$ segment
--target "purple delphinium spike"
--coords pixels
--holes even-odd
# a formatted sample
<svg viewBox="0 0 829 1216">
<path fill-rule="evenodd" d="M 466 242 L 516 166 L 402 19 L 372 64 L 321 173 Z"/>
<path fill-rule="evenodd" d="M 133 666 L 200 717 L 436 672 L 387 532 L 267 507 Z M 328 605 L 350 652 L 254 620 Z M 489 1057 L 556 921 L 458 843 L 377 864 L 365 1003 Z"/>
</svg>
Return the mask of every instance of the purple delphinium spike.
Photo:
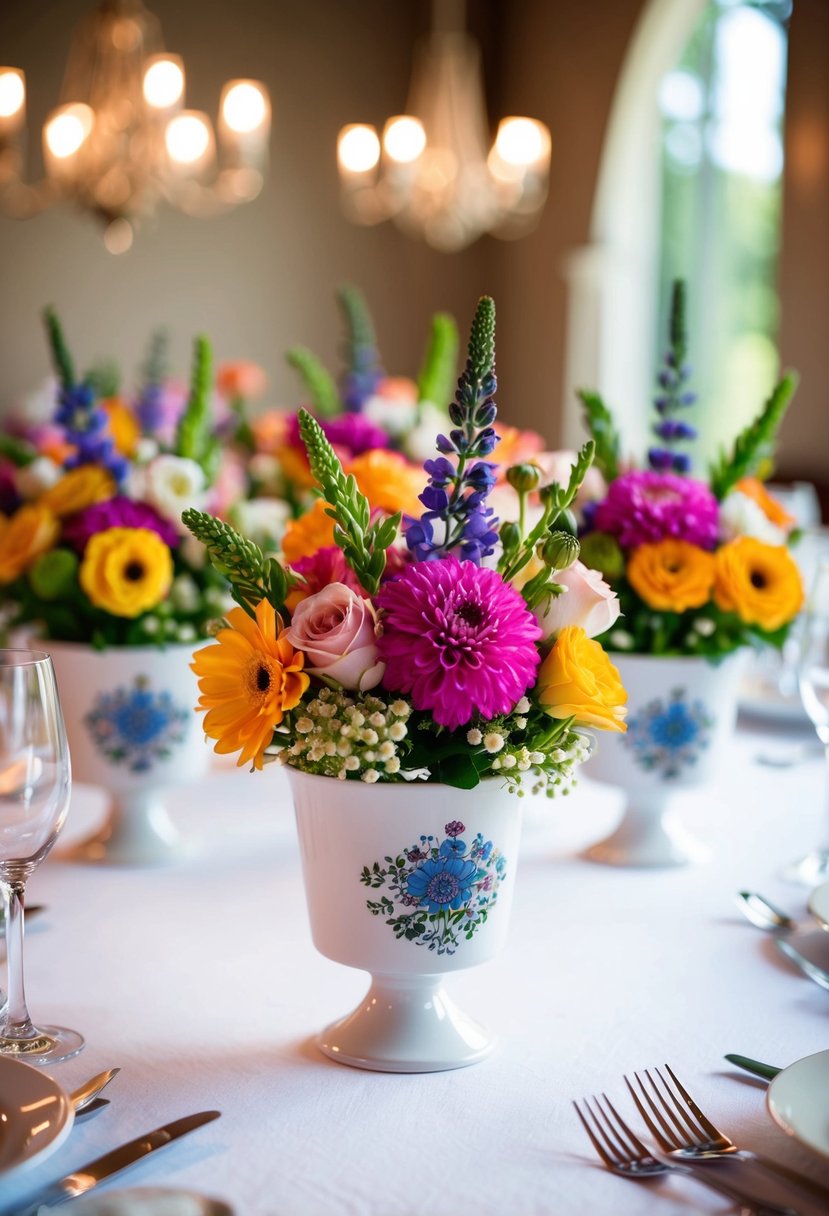
<svg viewBox="0 0 829 1216">
<path fill-rule="evenodd" d="M 659 390 L 653 402 L 658 418 L 652 430 L 660 442 L 648 450 L 648 464 L 653 471 L 685 473 L 691 470 L 691 458 L 686 452 L 678 450 L 677 446 L 697 438 L 697 431 L 691 424 L 677 418 L 675 414 L 696 402 L 696 394 L 686 388 L 692 368 L 686 363 L 685 284 L 678 279 L 673 286 L 670 322 L 670 348 L 664 353 L 663 364 L 657 376 Z"/>
<path fill-rule="evenodd" d="M 473 322 L 466 366 L 458 382 L 455 398 L 448 408 L 453 427 L 448 436 L 441 434 L 437 439 L 438 457 L 426 461 L 424 467 L 430 481 L 419 498 L 425 509 L 419 520 L 407 520 L 406 540 L 417 561 L 435 560 L 452 554 L 477 565 L 493 553 L 498 539 L 497 520 L 486 499 L 495 482 L 495 465 L 483 458 L 491 454 L 499 440 L 492 426 L 498 412 L 494 397 L 497 385 L 494 367 L 495 304 L 488 296 L 479 301 Z"/>
<path fill-rule="evenodd" d="M 89 464 L 97 464 L 109 471 L 119 486 L 128 473 L 128 461 L 117 452 L 112 438 L 108 432 L 108 415 L 97 405 L 92 387 L 86 382 L 61 389 L 54 421 L 63 428 L 67 442 L 76 449 L 65 461 L 65 468 L 70 469 Z"/>
</svg>

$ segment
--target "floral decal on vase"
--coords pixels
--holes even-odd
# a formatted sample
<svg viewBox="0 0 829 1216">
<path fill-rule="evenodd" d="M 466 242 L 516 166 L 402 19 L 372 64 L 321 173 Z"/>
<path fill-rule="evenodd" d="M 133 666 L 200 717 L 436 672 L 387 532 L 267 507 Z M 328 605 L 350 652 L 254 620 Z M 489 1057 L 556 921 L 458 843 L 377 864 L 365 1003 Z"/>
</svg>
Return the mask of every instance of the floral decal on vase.
<svg viewBox="0 0 829 1216">
<path fill-rule="evenodd" d="M 405 939 L 440 954 L 453 954 L 463 940 L 469 940 L 486 921 L 506 874 L 506 857 L 478 832 L 469 846 L 461 837 L 466 825 L 457 820 L 445 825 L 446 839 L 425 835 L 396 857 L 386 856 L 383 865 L 377 862 L 363 868 L 360 881 L 372 889 L 386 887 L 389 893 L 377 901 L 367 900 L 367 909 L 375 916 L 383 916 L 398 940 Z"/>
<path fill-rule="evenodd" d="M 148 772 L 157 762 L 169 759 L 175 747 L 183 741 L 189 728 L 191 716 L 188 707 L 176 704 L 169 691 L 153 692 L 146 677 L 136 677 L 133 687 L 100 693 L 92 709 L 85 717 L 85 723 L 99 751 L 113 764 L 126 766 L 132 773 Z"/>
<path fill-rule="evenodd" d="M 685 688 L 674 688 L 667 701 L 660 698 L 652 699 L 629 720 L 627 733 L 623 738 L 623 744 L 632 750 L 636 762 L 647 771 L 656 773 L 667 779 L 677 778 L 686 769 L 697 763 L 700 755 L 710 744 L 710 735 L 714 720 L 701 700 L 688 702 Z"/>
</svg>

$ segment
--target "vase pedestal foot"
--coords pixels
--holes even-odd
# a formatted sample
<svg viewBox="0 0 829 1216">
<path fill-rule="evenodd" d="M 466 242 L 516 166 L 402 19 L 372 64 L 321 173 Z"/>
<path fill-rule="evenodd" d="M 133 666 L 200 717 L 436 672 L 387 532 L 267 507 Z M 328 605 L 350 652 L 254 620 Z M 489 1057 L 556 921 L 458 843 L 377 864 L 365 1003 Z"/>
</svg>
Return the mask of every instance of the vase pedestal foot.
<svg viewBox="0 0 829 1216">
<path fill-rule="evenodd" d="M 497 1045 L 496 1037 L 460 1010 L 443 990 L 441 975 L 408 975 L 404 976 L 374 976 L 369 991 L 354 1011 L 326 1028 L 317 1038 L 317 1045 L 324 1054 L 337 1062 L 368 1070 L 407 1073 L 420 1073 L 448 1070 L 472 1065 L 488 1057 Z"/>
<path fill-rule="evenodd" d="M 170 818 L 165 806 L 155 793 L 138 793 L 115 796 L 107 822 L 92 836 L 61 854 L 69 860 L 100 864 L 154 866 L 177 863 L 189 856 L 191 852 Z"/>
<path fill-rule="evenodd" d="M 619 825 L 609 836 L 586 849 L 581 855 L 587 860 L 608 865 L 650 868 L 671 868 L 708 860 L 709 850 L 686 832 L 662 803 L 649 806 L 627 807 Z"/>
</svg>

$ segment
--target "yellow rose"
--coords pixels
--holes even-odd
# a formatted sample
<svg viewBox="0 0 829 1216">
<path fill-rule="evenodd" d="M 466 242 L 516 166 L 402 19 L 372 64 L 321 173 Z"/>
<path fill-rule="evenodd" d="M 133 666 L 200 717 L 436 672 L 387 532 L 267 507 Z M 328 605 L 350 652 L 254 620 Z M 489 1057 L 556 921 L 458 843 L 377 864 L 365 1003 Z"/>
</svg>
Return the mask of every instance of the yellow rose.
<svg viewBox="0 0 829 1216">
<path fill-rule="evenodd" d="M 345 468 L 345 472 L 354 476 L 360 491 L 368 500 L 371 507 L 393 514 L 399 511 L 412 515 L 419 515 L 423 509 L 417 498 L 425 486 L 425 476 L 421 468 L 409 464 L 400 454 L 380 449 L 371 449 L 354 458 Z"/>
<path fill-rule="evenodd" d="M 119 528 L 115 527 L 93 535 L 86 548 L 79 576 L 81 585 L 93 605 L 119 617 L 133 618 L 153 608 L 165 598 L 171 586 L 173 575 L 173 562 L 169 548 L 155 532 L 142 528 Z"/>
<path fill-rule="evenodd" d="M 539 669 L 536 690 L 537 699 L 551 717 L 562 719 L 573 717 L 576 725 L 621 732 L 627 729 L 625 721 L 627 695 L 618 672 L 599 643 L 589 638 L 582 627 L 571 626 L 563 629 L 556 642 Z"/>
<path fill-rule="evenodd" d="M 41 554 L 54 547 L 60 532 L 60 526 L 53 513 L 41 504 L 29 504 L 22 507 L 9 519 L 2 518 L 0 525 L 0 585 L 14 582 Z"/>
<path fill-rule="evenodd" d="M 327 504 L 321 499 L 317 499 L 311 508 L 297 519 L 292 520 L 287 524 L 282 543 L 282 551 L 286 562 L 291 563 L 303 557 L 311 556 L 321 548 L 334 546 L 334 520 L 326 514 Z"/>
<path fill-rule="evenodd" d="M 55 515 L 61 518 L 77 513 L 91 505 L 104 501 L 114 496 L 116 489 L 114 480 L 109 472 L 97 465 L 84 465 L 69 471 L 53 486 L 40 497 L 39 505 L 47 508 Z"/>
<path fill-rule="evenodd" d="M 699 608 L 710 600 L 714 582 L 714 556 L 702 549 L 683 540 L 665 539 L 658 542 L 641 545 L 631 556 L 627 570 L 627 578 L 633 589 L 647 605 L 655 609 L 680 613 L 692 608 Z"/>
<path fill-rule="evenodd" d="M 736 613 L 744 623 L 758 626 L 767 631 L 777 630 L 795 617 L 803 605 L 804 591 L 798 568 L 786 547 L 767 544 L 745 535 L 721 547 L 715 555 L 715 601 L 723 611 Z"/>
</svg>

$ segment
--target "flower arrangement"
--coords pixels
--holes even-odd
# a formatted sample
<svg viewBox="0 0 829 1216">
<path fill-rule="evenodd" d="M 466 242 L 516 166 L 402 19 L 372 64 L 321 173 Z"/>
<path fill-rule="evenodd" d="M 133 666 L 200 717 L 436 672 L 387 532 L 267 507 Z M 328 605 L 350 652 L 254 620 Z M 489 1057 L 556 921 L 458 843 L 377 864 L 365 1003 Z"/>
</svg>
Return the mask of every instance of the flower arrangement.
<svg viewBox="0 0 829 1216">
<path fill-rule="evenodd" d="M 736 438 L 731 453 L 722 453 L 703 479 L 692 476 L 689 446 L 698 434 L 687 418 L 697 398 L 688 386 L 691 371 L 686 361 L 685 284 L 679 280 L 673 285 L 669 347 L 658 375 L 654 430 L 657 442 L 647 452 L 647 470 L 620 463 L 620 442 L 611 413 L 597 393 L 581 391 L 586 422 L 596 445 L 596 463 L 608 483 L 605 496 L 587 511 L 580 560 L 606 578 L 618 595 L 624 622 L 600 636 L 611 651 L 658 655 L 722 656 L 747 643 L 781 645 L 803 602 L 803 582 L 787 545 L 795 538 L 794 521 L 767 491 L 760 477 L 768 470 L 776 433 L 797 386 L 792 372 L 781 378 L 759 416 Z"/>
<path fill-rule="evenodd" d="M 226 586 L 181 524 L 181 511 L 188 505 L 219 506 L 224 471 L 220 435 L 213 422 L 211 407 L 211 351 L 205 338 L 196 339 L 189 394 L 172 407 L 163 374 L 161 342 L 155 341 L 141 387 L 132 403 L 122 399 L 94 373 L 78 378 L 56 314 L 48 309 L 45 318 L 58 385 L 51 411 L 39 424 L 0 434 L 0 451 L 6 472 L 3 511 L 0 515 L 0 606 L 8 626 L 36 625 L 51 640 L 91 643 L 96 646 L 188 642 L 207 635 L 208 623 L 221 616 L 227 604 Z"/>
<path fill-rule="evenodd" d="M 589 749 L 582 726 L 624 732 L 626 692 L 602 647 L 589 636 L 606 622 L 600 606 L 615 597 L 597 575 L 589 607 L 562 582 L 578 556 L 579 543 L 567 527 L 571 507 L 591 463 L 594 444 L 584 446 L 565 484 L 553 482 L 543 487 L 519 464 L 507 472 L 521 504 L 520 521 L 500 523 L 487 500 L 499 474 L 490 457 L 497 446 L 494 301 L 484 296 L 475 313 L 466 360 L 434 458 L 426 460 L 417 513 L 404 518 L 400 510 L 373 510 L 354 473 L 347 474 L 320 422 L 302 409 L 297 422 L 320 497 L 315 505 L 320 531 L 330 530 L 309 564 L 283 563 L 209 513 L 188 509 L 182 518 L 230 585 L 236 604 L 212 643 L 194 654 L 205 731 L 220 754 L 239 753 L 238 763 L 258 768 L 273 757 L 302 771 L 344 780 L 399 782 L 418 778 L 471 789 L 484 777 L 503 777 L 511 789 L 566 792 Z M 526 502 L 534 492 L 540 499 L 538 518 L 530 525 Z M 584 626 L 556 605 L 573 599 L 573 614 L 592 619 Z"/>
</svg>

